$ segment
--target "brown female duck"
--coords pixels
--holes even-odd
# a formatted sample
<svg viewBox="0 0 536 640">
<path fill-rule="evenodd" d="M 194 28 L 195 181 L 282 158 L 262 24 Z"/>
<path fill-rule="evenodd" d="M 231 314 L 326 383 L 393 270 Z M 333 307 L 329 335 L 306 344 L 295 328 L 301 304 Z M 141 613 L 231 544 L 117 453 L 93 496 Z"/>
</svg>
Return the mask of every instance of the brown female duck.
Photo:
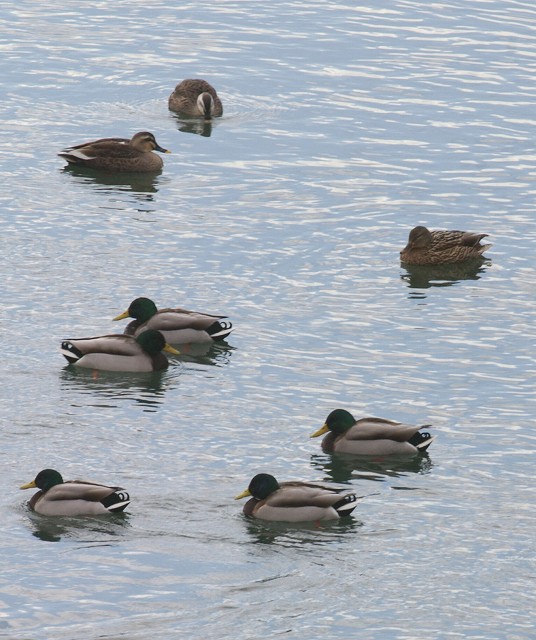
<svg viewBox="0 0 536 640">
<path fill-rule="evenodd" d="M 417 226 L 411 230 L 407 245 L 400 253 L 401 262 L 414 265 L 437 265 L 461 262 L 480 257 L 492 244 L 480 244 L 481 239 L 489 235 L 484 233 L 475 233 L 453 230 L 429 231 L 425 226 Z"/>
<path fill-rule="evenodd" d="M 163 165 L 162 158 L 151 152 L 171 153 L 157 144 L 154 134 L 147 132 L 138 132 L 131 139 L 119 138 L 107 138 L 85 143 L 68 148 L 57 154 L 70 164 L 95 169 L 116 172 L 152 172 L 159 171 Z"/>
</svg>

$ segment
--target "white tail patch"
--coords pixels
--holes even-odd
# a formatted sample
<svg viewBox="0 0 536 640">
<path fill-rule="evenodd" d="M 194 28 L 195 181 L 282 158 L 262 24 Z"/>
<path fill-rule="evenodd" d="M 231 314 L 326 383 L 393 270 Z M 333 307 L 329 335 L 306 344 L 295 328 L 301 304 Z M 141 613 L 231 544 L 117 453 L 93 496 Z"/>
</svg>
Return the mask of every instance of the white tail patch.
<svg viewBox="0 0 536 640">
<path fill-rule="evenodd" d="M 417 445 L 416 446 L 417 449 L 426 448 L 435 440 L 437 436 L 431 436 L 431 437 L 425 440 Z"/>
<path fill-rule="evenodd" d="M 60 352 L 70 363 L 74 363 L 81 358 L 81 354 L 78 349 L 75 348 L 70 342 L 66 341 L 62 341 L 61 345 Z"/>
<path fill-rule="evenodd" d="M 95 158 L 95 156 L 89 156 L 85 154 L 82 150 L 78 150 L 74 149 L 69 151 L 66 155 L 77 158 L 83 160 L 91 160 Z"/>
<path fill-rule="evenodd" d="M 125 508 L 130 504 L 130 500 L 126 500 L 122 502 L 115 503 L 109 507 L 108 508 L 109 511 L 121 511 Z"/>
<path fill-rule="evenodd" d="M 227 327 L 215 333 L 212 333 L 211 336 L 213 339 L 222 336 L 226 336 L 230 334 L 233 330 L 233 328 L 229 328 Z"/>
<path fill-rule="evenodd" d="M 339 502 L 333 505 L 335 509 L 340 516 L 343 516 L 352 512 L 356 507 L 357 503 L 359 499 L 356 495 L 352 494 L 348 494 L 342 498 Z"/>
</svg>

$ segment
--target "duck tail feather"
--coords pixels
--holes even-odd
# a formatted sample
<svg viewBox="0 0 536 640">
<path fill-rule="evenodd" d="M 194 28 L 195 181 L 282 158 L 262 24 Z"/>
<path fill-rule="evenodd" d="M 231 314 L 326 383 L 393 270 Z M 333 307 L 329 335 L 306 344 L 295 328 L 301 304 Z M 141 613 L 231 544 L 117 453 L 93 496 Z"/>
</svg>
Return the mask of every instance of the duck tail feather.
<svg viewBox="0 0 536 640">
<path fill-rule="evenodd" d="M 216 321 L 210 326 L 206 330 L 213 340 L 218 341 L 224 340 L 233 331 L 232 323 L 227 321 Z"/>
<path fill-rule="evenodd" d="M 127 507 L 130 502 L 130 497 L 127 491 L 121 489 L 113 492 L 105 498 L 100 501 L 109 511 L 114 512 L 121 512 Z"/>
<path fill-rule="evenodd" d="M 340 500 L 334 504 L 333 503 L 333 507 L 341 517 L 348 515 L 356 508 L 358 500 L 357 496 L 354 494 L 348 494 Z"/>
<path fill-rule="evenodd" d="M 426 451 L 426 450 L 436 438 L 436 436 L 432 436 L 429 432 L 417 432 L 407 441 L 414 446 L 420 451 Z"/>
<path fill-rule="evenodd" d="M 84 355 L 81 351 L 68 340 L 63 340 L 61 344 L 61 353 L 67 360 L 71 364 L 76 362 Z"/>
</svg>

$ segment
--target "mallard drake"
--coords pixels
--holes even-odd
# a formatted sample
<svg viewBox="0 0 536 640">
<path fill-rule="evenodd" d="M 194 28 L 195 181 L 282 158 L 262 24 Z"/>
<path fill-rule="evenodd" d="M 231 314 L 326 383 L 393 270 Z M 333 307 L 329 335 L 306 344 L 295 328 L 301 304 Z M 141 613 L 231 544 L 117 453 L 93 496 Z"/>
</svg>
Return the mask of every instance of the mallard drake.
<svg viewBox="0 0 536 640">
<path fill-rule="evenodd" d="M 201 79 L 186 79 L 179 83 L 169 97 L 168 102 L 169 109 L 186 116 L 195 117 L 203 117 L 207 119 L 221 116 L 223 112 L 222 103 L 215 90 L 209 83 Z"/>
<path fill-rule="evenodd" d="M 159 171 L 163 165 L 162 159 L 152 152 L 156 150 L 162 153 L 171 153 L 157 144 L 154 134 L 147 132 L 138 132 L 131 139 L 119 138 L 107 138 L 81 144 L 65 149 L 58 155 L 66 160 L 70 164 L 101 170 L 117 172 L 152 172 Z"/>
<path fill-rule="evenodd" d="M 244 505 L 243 514 L 268 521 L 301 522 L 323 520 L 333 520 L 348 515 L 355 509 L 358 498 L 353 494 L 340 489 L 309 483 L 295 481 L 279 483 L 273 475 L 261 473 L 254 476 L 247 489 L 235 497 L 236 500 L 251 496 L 250 500 Z"/>
<path fill-rule="evenodd" d="M 30 508 L 37 513 L 48 516 L 73 516 L 96 515 L 121 512 L 129 505 L 130 499 L 128 492 L 120 487 L 112 487 L 80 480 L 64 481 L 60 473 L 52 469 L 45 469 L 40 471 L 34 480 L 19 487 L 23 489 L 37 488 L 41 490 L 34 494 L 28 503 Z"/>
<path fill-rule="evenodd" d="M 481 245 L 480 241 L 489 234 L 480 234 L 454 230 L 438 231 L 429 231 L 425 226 L 417 226 L 410 231 L 407 245 L 400 253 L 400 258 L 402 262 L 415 265 L 436 265 L 461 262 L 479 257 L 493 245 L 490 244 Z"/>
<path fill-rule="evenodd" d="M 368 417 L 357 420 L 347 411 L 342 409 L 336 409 L 329 414 L 323 426 L 309 437 L 314 438 L 328 433 L 322 442 L 322 447 L 325 452 L 346 453 L 361 455 L 412 455 L 426 450 L 435 438 L 427 432 L 421 433 L 420 430 L 431 425 L 414 426 L 380 418 Z"/>
<path fill-rule="evenodd" d="M 61 354 L 73 365 L 97 370 L 131 372 L 149 372 L 167 369 L 169 363 L 162 350 L 178 356 L 178 351 L 167 344 L 162 334 L 155 330 L 145 330 L 135 337 L 115 334 L 96 337 L 63 340 L 61 344 Z"/>
<path fill-rule="evenodd" d="M 141 297 L 132 301 L 130 305 L 126 311 L 112 319 L 116 321 L 131 317 L 136 319 L 127 325 L 124 334 L 136 336 L 146 329 L 155 329 L 162 332 L 167 343 L 174 344 L 199 343 L 205 343 L 224 340 L 232 332 L 232 324 L 221 320 L 227 316 L 200 313 L 178 308 L 174 309 L 164 309 L 158 310 L 154 302 L 147 298 Z"/>
</svg>

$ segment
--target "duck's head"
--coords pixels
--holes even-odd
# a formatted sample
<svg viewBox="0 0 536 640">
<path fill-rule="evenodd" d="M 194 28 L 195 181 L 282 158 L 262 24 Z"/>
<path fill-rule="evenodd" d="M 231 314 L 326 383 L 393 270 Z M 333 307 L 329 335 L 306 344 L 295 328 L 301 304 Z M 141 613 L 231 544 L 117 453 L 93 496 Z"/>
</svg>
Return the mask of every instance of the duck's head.
<svg viewBox="0 0 536 640">
<path fill-rule="evenodd" d="M 38 488 L 45 492 L 54 486 L 63 483 L 63 479 L 61 475 L 58 471 L 51 469 L 44 469 L 38 473 L 34 480 L 21 486 L 20 489 Z"/>
<path fill-rule="evenodd" d="M 356 422 L 354 417 L 347 411 L 343 409 L 336 409 L 329 414 L 323 426 L 312 434 L 311 438 L 320 436 L 330 431 L 337 435 L 341 435 L 350 429 Z"/>
<path fill-rule="evenodd" d="M 280 488 L 278 481 L 271 474 L 261 473 L 253 477 L 247 489 L 235 497 L 235 500 L 250 496 L 258 500 L 263 500 Z"/>
<path fill-rule="evenodd" d="M 407 244 L 404 250 L 417 249 L 422 249 L 427 247 L 431 245 L 432 239 L 432 235 L 430 231 L 424 226 L 416 226 L 410 231 Z"/>
<path fill-rule="evenodd" d="M 147 153 L 155 150 L 163 153 L 171 153 L 170 151 L 161 147 L 156 141 L 155 137 L 152 133 L 148 132 L 139 132 L 134 135 L 130 141 L 130 145 L 140 152 Z"/>
<path fill-rule="evenodd" d="M 148 298 L 144 297 L 139 297 L 132 301 L 127 310 L 112 319 L 115 321 L 121 320 L 129 317 L 134 318 L 141 323 L 145 322 L 151 318 L 157 311 L 157 308 L 154 302 Z"/>
<path fill-rule="evenodd" d="M 139 334 L 135 339 L 145 352 L 149 354 L 155 354 L 161 351 L 165 351 L 174 355 L 180 355 L 180 352 L 167 344 L 163 335 L 159 330 L 149 329 Z"/>
</svg>

